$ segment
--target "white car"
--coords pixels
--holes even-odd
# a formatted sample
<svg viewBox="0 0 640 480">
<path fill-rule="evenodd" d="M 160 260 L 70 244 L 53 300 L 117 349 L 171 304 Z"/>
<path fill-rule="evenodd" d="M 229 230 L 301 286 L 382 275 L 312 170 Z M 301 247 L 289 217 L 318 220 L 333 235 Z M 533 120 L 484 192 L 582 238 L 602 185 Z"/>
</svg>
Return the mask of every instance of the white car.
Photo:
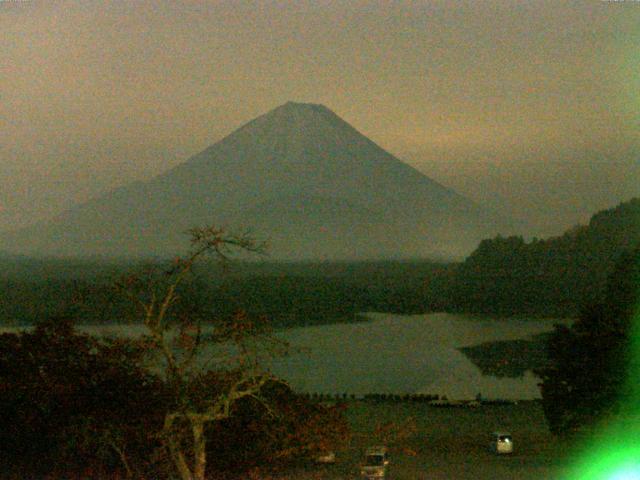
<svg viewBox="0 0 640 480">
<path fill-rule="evenodd" d="M 389 458 L 387 448 L 382 446 L 368 448 L 365 454 L 365 461 L 361 468 L 361 477 L 368 479 L 381 479 L 386 477 L 387 473 L 387 468 L 389 464 Z"/>
<path fill-rule="evenodd" d="M 495 432 L 491 434 L 491 439 L 490 446 L 492 451 L 497 454 L 508 454 L 513 453 L 514 446 L 513 441 L 512 435 L 507 432 Z"/>
</svg>

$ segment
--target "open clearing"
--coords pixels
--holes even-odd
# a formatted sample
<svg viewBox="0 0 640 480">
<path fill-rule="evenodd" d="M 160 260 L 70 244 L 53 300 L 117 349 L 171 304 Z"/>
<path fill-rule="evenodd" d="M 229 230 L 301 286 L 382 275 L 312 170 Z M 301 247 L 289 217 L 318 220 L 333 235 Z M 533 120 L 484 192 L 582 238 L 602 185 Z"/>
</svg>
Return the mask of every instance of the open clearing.
<svg viewBox="0 0 640 480">
<path fill-rule="evenodd" d="M 354 401 L 348 403 L 346 414 L 352 426 L 354 436 L 345 450 L 338 452 L 336 464 L 295 469 L 279 477 L 291 479 L 339 479 L 358 478 L 360 461 L 367 446 L 382 444 L 389 446 L 392 455 L 388 478 L 412 480 L 427 479 L 490 479 L 495 480 L 562 479 L 568 463 L 568 446 L 550 434 L 547 428 L 540 403 L 535 400 L 506 405 L 485 405 L 475 408 L 444 408 L 409 402 L 373 402 Z M 489 435 L 496 430 L 509 431 L 513 434 L 515 450 L 511 455 L 497 456 L 489 451 Z M 409 426 L 401 430 L 378 428 L 390 424 Z"/>
</svg>

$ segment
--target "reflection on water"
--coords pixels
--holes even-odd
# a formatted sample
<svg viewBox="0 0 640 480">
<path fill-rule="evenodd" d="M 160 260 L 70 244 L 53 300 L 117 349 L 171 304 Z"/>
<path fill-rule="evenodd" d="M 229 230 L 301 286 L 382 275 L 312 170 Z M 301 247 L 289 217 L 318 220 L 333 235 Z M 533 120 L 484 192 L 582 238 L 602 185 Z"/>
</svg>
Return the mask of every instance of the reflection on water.
<svg viewBox="0 0 640 480">
<path fill-rule="evenodd" d="M 481 319 L 449 314 L 433 314 L 408 316 L 367 313 L 370 322 L 289 329 L 284 336 L 296 347 L 302 347 L 304 352 L 278 361 L 273 365 L 274 372 L 286 378 L 295 389 L 309 392 L 362 394 L 371 393 L 426 393 L 444 395 L 451 399 L 475 398 L 479 392 L 484 398 L 524 399 L 539 398 L 538 380 L 530 371 L 520 378 L 502 378 L 486 376 L 457 349 L 490 341 L 519 339 L 552 330 L 554 321 L 544 320 Z"/>
<path fill-rule="evenodd" d="M 325 393 L 344 393 L 360 395 L 371 393 L 421 393 L 445 395 L 450 399 L 471 399 L 479 393 L 485 398 L 524 399 L 539 398 L 538 379 L 529 372 L 520 378 L 501 378 L 482 375 L 479 369 L 460 352 L 458 348 L 492 341 L 521 339 L 553 329 L 554 320 L 484 319 L 443 313 L 406 316 L 389 314 L 367 313 L 368 322 L 294 328 L 278 333 L 298 351 L 287 357 L 274 361 L 271 367 L 275 373 L 285 379 L 298 391 Z M 78 326 L 79 331 L 97 335 L 134 337 L 143 334 L 145 330 L 141 325 L 107 325 L 103 326 Z M 6 328 L 2 331 L 15 331 L 15 328 Z"/>
</svg>

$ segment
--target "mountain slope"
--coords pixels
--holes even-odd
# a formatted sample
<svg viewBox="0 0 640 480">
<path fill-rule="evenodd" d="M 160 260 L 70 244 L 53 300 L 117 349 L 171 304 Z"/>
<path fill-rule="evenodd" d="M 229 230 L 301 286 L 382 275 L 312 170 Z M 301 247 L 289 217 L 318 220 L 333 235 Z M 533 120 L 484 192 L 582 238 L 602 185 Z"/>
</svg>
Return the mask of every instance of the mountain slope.
<svg viewBox="0 0 640 480">
<path fill-rule="evenodd" d="M 640 198 L 635 198 L 610 209 L 601 211 L 593 215 L 588 225 L 574 227 L 561 236 L 526 243 L 522 237 L 499 237 L 489 240 L 483 240 L 478 247 L 458 268 L 449 285 L 449 296 L 454 307 L 464 311 L 479 313 L 512 315 L 517 314 L 533 314 L 551 316 L 577 316 L 583 306 L 602 302 L 607 280 L 619 258 L 624 254 L 640 247 Z"/>
<path fill-rule="evenodd" d="M 214 224 L 253 229 L 256 235 L 270 240 L 272 254 L 277 258 L 342 258 L 421 257 L 432 255 L 459 255 L 471 250 L 480 238 L 496 233 L 497 221 L 468 200 L 403 163 L 368 139 L 324 106 L 289 102 L 251 121 L 228 136 L 180 165 L 145 183 L 133 183 L 71 209 L 51 222 L 4 235 L 2 244 L 7 250 L 33 254 L 76 255 L 165 255 L 183 251 L 186 245 L 185 231 L 196 225 Z"/>
</svg>

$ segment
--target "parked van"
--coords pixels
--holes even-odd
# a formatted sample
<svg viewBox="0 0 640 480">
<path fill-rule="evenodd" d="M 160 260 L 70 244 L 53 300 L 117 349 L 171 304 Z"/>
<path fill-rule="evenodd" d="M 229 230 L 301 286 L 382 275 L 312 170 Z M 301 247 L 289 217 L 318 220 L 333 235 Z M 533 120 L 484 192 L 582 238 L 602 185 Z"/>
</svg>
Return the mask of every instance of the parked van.
<svg viewBox="0 0 640 480">
<path fill-rule="evenodd" d="M 363 478 L 370 479 L 381 479 L 386 477 L 387 473 L 387 468 L 389 464 L 389 458 L 387 448 L 382 446 L 375 446 L 367 449 L 365 453 L 365 461 L 361 469 L 361 474 Z"/>
<path fill-rule="evenodd" d="M 508 454 L 513 453 L 513 440 L 511 434 L 506 432 L 494 432 L 491 436 L 490 446 L 492 451 L 497 454 Z"/>
</svg>

